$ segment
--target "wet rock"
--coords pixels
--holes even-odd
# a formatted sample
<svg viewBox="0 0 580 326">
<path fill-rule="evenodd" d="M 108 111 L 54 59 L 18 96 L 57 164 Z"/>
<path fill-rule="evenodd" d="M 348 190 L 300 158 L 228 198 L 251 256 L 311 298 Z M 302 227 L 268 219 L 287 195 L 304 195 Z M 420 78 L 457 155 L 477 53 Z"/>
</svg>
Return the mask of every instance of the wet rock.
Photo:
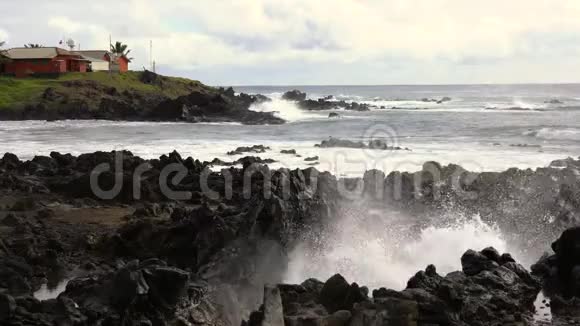
<svg viewBox="0 0 580 326">
<path fill-rule="evenodd" d="M 396 146 L 390 146 L 384 141 L 379 139 L 375 139 L 371 140 L 367 143 L 360 141 L 354 141 L 343 139 L 331 137 L 327 140 L 323 140 L 320 144 L 316 144 L 315 147 L 326 148 L 349 148 L 364 149 L 389 150 L 408 150 L 407 148 L 403 148 Z"/>
<path fill-rule="evenodd" d="M 8 170 L 13 170 L 19 167 L 21 163 L 21 162 L 18 157 L 14 154 L 10 153 L 5 153 L 0 161 L 0 168 L 2 168 Z"/>
<path fill-rule="evenodd" d="M 536 144 L 511 144 L 508 146 L 513 147 L 531 148 L 540 148 L 543 146 Z"/>
<path fill-rule="evenodd" d="M 296 155 L 297 153 L 295 149 L 292 149 L 288 150 L 281 150 L 280 153 L 283 154 L 291 154 Z"/>
<path fill-rule="evenodd" d="M 268 285 L 264 287 L 264 302 L 262 326 L 284 326 L 284 314 L 283 309 L 282 302 L 279 289 L 275 286 L 268 286 Z"/>
<path fill-rule="evenodd" d="M 309 162 L 318 161 L 319 159 L 319 157 L 318 156 L 314 156 L 312 157 L 308 157 L 304 159 L 304 161 Z"/>
<path fill-rule="evenodd" d="M 10 318 L 13 314 L 16 308 L 16 303 L 13 297 L 7 294 L 4 294 L 0 292 L 0 321 L 4 321 Z"/>
<path fill-rule="evenodd" d="M 75 164 L 76 159 L 73 155 L 69 154 L 63 154 L 56 152 L 50 152 L 50 157 L 54 159 L 56 163 L 60 166 L 71 166 Z"/>
<path fill-rule="evenodd" d="M 292 90 L 286 92 L 282 95 L 282 99 L 290 101 L 302 101 L 306 100 L 306 93 L 302 92 L 298 90 Z"/>
<path fill-rule="evenodd" d="M 549 166 L 555 168 L 566 168 L 568 167 L 573 168 L 577 168 L 578 166 L 578 162 L 572 158 L 570 157 L 569 157 L 565 159 L 555 160 L 550 163 Z"/>
<path fill-rule="evenodd" d="M 190 277 L 188 272 L 172 267 L 159 266 L 151 269 L 145 270 L 144 273 L 145 277 L 150 288 L 150 297 L 155 298 L 158 304 L 161 304 L 167 306 L 172 306 L 178 303 L 179 299 L 187 294 L 187 287 Z M 152 264 L 159 264 L 159 262 L 155 262 Z"/>
<path fill-rule="evenodd" d="M 425 272 L 427 276 L 432 277 L 438 275 L 435 266 L 431 264 L 426 267 Z"/>
<path fill-rule="evenodd" d="M 500 262 L 501 257 L 499 253 L 495 248 L 491 247 L 486 247 L 488 248 L 483 249 L 480 253 L 489 259 L 499 264 Z"/>
<path fill-rule="evenodd" d="M 335 112 L 331 112 L 330 114 L 329 112 L 328 118 L 340 118 L 341 116 L 340 114 Z"/>
<path fill-rule="evenodd" d="M 244 170 L 248 167 L 252 165 L 261 164 L 268 164 L 275 163 L 276 161 L 272 159 L 269 158 L 263 159 L 259 157 L 251 156 L 247 156 L 242 158 L 241 158 L 233 162 L 234 166 L 236 164 L 241 164 L 244 168 Z"/>
<path fill-rule="evenodd" d="M 316 147 L 327 148 L 337 147 L 350 148 L 365 148 L 368 146 L 362 142 L 358 142 L 336 138 L 331 137 L 327 140 L 323 140 L 320 144 L 316 145 Z"/>
<path fill-rule="evenodd" d="M 330 315 L 325 319 L 326 325 L 331 326 L 344 326 L 348 325 L 352 317 L 352 313 L 348 310 L 339 310 Z"/>
<path fill-rule="evenodd" d="M 363 301 L 366 298 L 359 287 L 356 283 L 349 285 L 347 281 L 339 274 L 335 274 L 325 283 L 320 293 L 320 303 L 325 306 L 330 313 L 333 313 L 339 310 L 350 310 L 355 303 Z"/>
<path fill-rule="evenodd" d="M 25 223 L 23 219 L 15 214 L 13 213 L 9 213 L 2 219 L 1 224 L 5 226 L 14 227 L 16 227 L 24 224 Z"/>
<path fill-rule="evenodd" d="M 491 270 L 499 266 L 495 261 L 491 260 L 483 254 L 472 250 L 468 250 L 461 258 L 461 262 L 463 271 L 466 275 L 471 276 L 475 275 L 483 271 Z"/>
<path fill-rule="evenodd" d="M 416 301 L 397 298 L 387 298 L 374 302 L 366 302 L 356 307 L 354 311 L 350 324 L 354 326 L 375 325 L 417 325 L 419 320 L 419 307 Z"/>
<path fill-rule="evenodd" d="M 434 265 L 429 265 L 424 271 L 420 271 L 415 274 L 407 283 L 407 288 L 410 289 L 416 288 L 419 289 L 428 289 L 433 290 L 437 289 L 442 282 L 443 278 L 437 274 L 436 269 Z M 386 291 L 376 292 L 376 295 L 382 296 L 386 296 Z"/>
<path fill-rule="evenodd" d="M 202 313 L 200 303 L 201 297 L 197 287 L 190 283 L 190 274 L 178 268 L 167 266 L 165 262 L 157 259 L 150 259 L 140 262 L 135 260 L 127 263 L 117 272 L 94 275 L 90 277 L 75 279 L 70 281 L 66 290 L 59 298 L 65 309 L 67 318 L 75 317 L 75 323 L 81 322 L 84 315 L 90 316 L 91 320 L 97 324 L 108 322 L 120 322 L 122 316 L 128 316 L 126 321 L 137 323 L 152 321 L 156 325 L 160 325 L 161 321 L 177 325 L 179 321 L 192 323 L 194 317 Z M 212 316 L 206 316 L 210 321 Z"/>
<path fill-rule="evenodd" d="M 160 205 L 156 203 L 146 203 L 141 207 L 137 208 L 133 214 L 133 216 L 141 218 L 144 217 L 156 217 L 160 216 L 162 212 L 161 209 Z"/>
<path fill-rule="evenodd" d="M 22 198 L 15 202 L 11 208 L 12 211 L 29 211 L 34 210 L 37 208 L 37 204 L 33 198 L 27 197 L 29 198 Z"/>
<path fill-rule="evenodd" d="M 580 259 L 578 255 L 580 254 L 580 227 L 573 227 L 564 231 L 556 241 L 552 244 L 552 248 L 555 254 L 550 256 L 546 255 L 541 258 L 537 263 L 532 266 L 532 270 L 533 274 L 543 279 L 544 285 L 547 289 L 548 293 L 552 294 L 552 298 L 556 296 L 562 296 L 565 300 L 574 297 L 580 298 Z"/>
<path fill-rule="evenodd" d="M 4 257 L 0 256 L 0 288 L 8 289 L 8 293 L 16 296 L 25 294 L 30 292 L 31 288 L 29 281 L 33 274 L 33 269 L 22 257 L 9 257 L 11 256 Z"/>
<path fill-rule="evenodd" d="M 447 102 L 453 100 L 449 97 L 444 97 L 439 100 L 437 100 L 438 105 L 439 104 L 443 104 L 441 103 Z"/>
<path fill-rule="evenodd" d="M 149 113 L 149 118 L 167 121 L 206 122 L 218 121 L 219 122 L 240 122 L 246 124 L 281 124 L 286 121 L 277 117 L 271 112 L 259 112 L 248 110 L 251 104 L 246 96 L 231 96 L 224 94 L 214 94 L 195 91 L 188 95 L 162 101 L 153 109 Z"/>
<path fill-rule="evenodd" d="M 265 146 L 261 145 L 252 145 L 254 146 L 246 147 L 239 147 L 232 151 L 227 152 L 227 155 L 240 155 L 246 153 L 264 153 L 268 150 L 270 150 L 270 147 Z"/>
<path fill-rule="evenodd" d="M 54 210 L 47 208 L 43 209 L 42 209 L 37 212 L 37 218 L 42 219 L 50 219 L 54 217 L 55 215 L 55 214 Z"/>
<path fill-rule="evenodd" d="M 503 265 L 507 263 L 514 262 L 514 263 L 516 262 L 514 258 L 509 253 L 505 253 L 501 255 L 498 262 L 501 265 Z"/>
</svg>

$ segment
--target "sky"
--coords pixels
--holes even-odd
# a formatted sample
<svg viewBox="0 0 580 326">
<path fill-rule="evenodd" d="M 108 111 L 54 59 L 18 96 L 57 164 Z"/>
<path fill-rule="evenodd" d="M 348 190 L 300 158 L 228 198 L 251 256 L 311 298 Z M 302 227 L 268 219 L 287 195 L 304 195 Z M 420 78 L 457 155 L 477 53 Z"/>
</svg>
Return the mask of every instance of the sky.
<svg viewBox="0 0 580 326">
<path fill-rule="evenodd" d="M 134 59 L 130 67 L 133 71 L 149 67 L 149 43 L 153 42 L 153 57 L 160 73 L 197 79 L 211 85 L 354 85 L 401 84 L 525 83 L 580 82 L 580 0 L 260 0 L 103 0 L 95 1 L 73 0 L 0 0 L 0 40 L 7 41 L 6 47 L 19 47 L 29 42 L 55 47 L 63 39 L 72 39 L 83 49 L 107 49 L 110 34 L 113 42 L 118 41 L 128 44 Z"/>
</svg>

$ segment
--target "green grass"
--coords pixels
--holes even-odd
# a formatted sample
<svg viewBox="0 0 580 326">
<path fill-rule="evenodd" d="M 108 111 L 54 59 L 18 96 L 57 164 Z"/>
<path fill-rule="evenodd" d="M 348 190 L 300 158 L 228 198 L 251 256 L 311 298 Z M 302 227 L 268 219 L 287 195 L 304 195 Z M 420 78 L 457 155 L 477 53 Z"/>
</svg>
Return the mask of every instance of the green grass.
<svg viewBox="0 0 580 326">
<path fill-rule="evenodd" d="M 92 80 L 109 87 L 115 87 L 118 91 L 133 90 L 145 92 L 157 92 L 169 97 L 173 98 L 191 93 L 193 91 L 212 92 L 214 89 L 201 83 L 201 82 L 184 78 L 162 76 L 162 81 L 161 86 L 145 84 L 139 80 L 140 72 L 131 71 L 123 74 L 114 74 L 111 76 L 106 72 L 72 73 L 64 74 L 56 78 L 43 78 L 39 77 L 17 78 L 4 76 L 0 76 L 0 109 L 21 107 L 29 103 L 37 102 L 45 89 L 49 87 L 60 88 L 65 87 L 61 84 L 66 81 L 79 80 Z"/>
</svg>

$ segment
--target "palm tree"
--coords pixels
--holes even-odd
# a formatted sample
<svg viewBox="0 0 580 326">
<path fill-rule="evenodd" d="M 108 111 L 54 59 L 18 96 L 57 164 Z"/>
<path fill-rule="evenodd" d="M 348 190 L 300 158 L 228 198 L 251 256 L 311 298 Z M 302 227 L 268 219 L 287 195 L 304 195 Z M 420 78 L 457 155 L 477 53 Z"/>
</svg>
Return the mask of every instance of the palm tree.
<svg viewBox="0 0 580 326">
<path fill-rule="evenodd" d="M 29 43 L 30 44 L 25 44 L 24 47 L 27 48 L 41 48 L 45 46 L 39 44 Z"/>
<path fill-rule="evenodd" d="M 2 67 L 4 63 L 9 62 L 9 59 L 6 53 L 2 50 L 1 49 L 6 43 L 5 41 L 0 41 L 0 73 L 1 72 L 3 71 Z"/>
<path fill-rule="evenodd" d="M 112 43 L 110 47 L 112 53 L 118 56 L 124 56 L 130 61 L 134 58 L 129 58 L 128 55 L 131 51 L 131 49 L 128 49 L 128 45 L 122 43 L 118 41 L 113 45 Z"/>
</svg>

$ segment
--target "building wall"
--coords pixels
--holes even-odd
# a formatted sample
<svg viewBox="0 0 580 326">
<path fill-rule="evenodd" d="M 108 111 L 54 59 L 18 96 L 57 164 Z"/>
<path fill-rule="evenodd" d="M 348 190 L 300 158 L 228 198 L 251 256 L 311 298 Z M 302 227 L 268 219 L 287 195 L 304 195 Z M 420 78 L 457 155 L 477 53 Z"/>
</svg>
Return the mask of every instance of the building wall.
<svg viewBox="0 0 580 326">
<path fill-rule="evenodd" d="M 59 73 L 66 72 L 66 63 L 63 61 L 53 60 L 43 59 L 45 60 L 38 59 L 32 60 L 15 60 L 5 64 L 5 73 L 12 74 L 19 76 L 25 76 L 34 73 Z"/>
<path fill-rule="evenodd" d="M 116 61 L 111 63 L 111 70 L 115 72 L 119 72 L 123 73 L 128 71 L 128 63 L 129 65 L 128 59 L 127 59 L 123 57 L 120 57 L 115 60 Z M 108 55 L 105 55 L 102 59 L 108 62 L 109 62 L 110 59 Z M 108 64 L 106 70 L 110 70 Z M 94 68 L 93 66 L 93 70 L 95 70 Z"/>
<path fill-rule="evenodd" d="M 128 63 L 129 63 L 127 59 L 123 57 L 119 57 L 121 58 L 118 58 L 119 70 L 121 72 L 127 72 L 128 70 Z"/>
<path fill-rule="evenodd" d="M 92 62 L 91 64 L 93 71 L 108 71 L 109 69 L 109 63 L 107 62 Z"/>
<path fill-rule="evenodd" d="M 87 62 L 74 60 L 67 60 L 70 62 L 68 71 L 71 72 L 86 72 L 87 70 Z"/>
</svg>

